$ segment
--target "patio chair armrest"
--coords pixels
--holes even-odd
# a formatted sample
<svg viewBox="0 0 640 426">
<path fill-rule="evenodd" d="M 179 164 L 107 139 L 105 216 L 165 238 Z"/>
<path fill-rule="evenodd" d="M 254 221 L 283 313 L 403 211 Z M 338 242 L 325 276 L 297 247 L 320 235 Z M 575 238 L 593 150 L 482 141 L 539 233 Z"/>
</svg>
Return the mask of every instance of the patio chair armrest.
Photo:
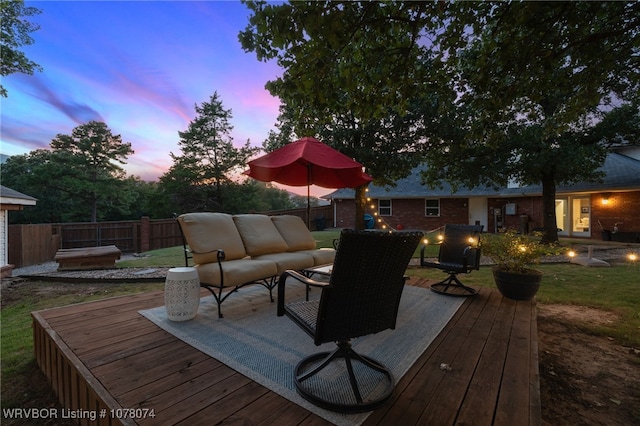
<svg viewBox="0 0 640 426">
<path fill-rule="evenodd" d="M 469 261 L 469 257 L 471 254 L 472 247 L 470 246 L 466 246 L 463 251 L 463 254 L 461 258 L 462 260 L 462 265 L 464 269 L 467 269 L 468 261 Z"/>
<path fill-rule="evenodd" d="M 420 264 L 422 265 L 424 262 L 424 256 L 426 248 L 426 244 L 425 244 L 421 246 L 420 253 Z"/>
<path fill-rule="evenodd" d="M 287 270 L 281 275 L 279 283 L 286 281 L 287 275 L 306 285 L 310 285 L 316 287 L 323 287 L 328 285 L 328 283 L 324 282 L 317 281 L 307 277 L 300 273 L 294 270 Z M 331 275 L 331 273 L 327 273 L 319 271 L 313 273 L 316 273 L 324 275 Z"/>
<path fill-rule="evenodd" d="M 467 246 L 464 251 L 463 259 L 463 263 L 464 267 L 467 271 L 471 269 L 479 269 L 480 248 L 476 247 Z"/>
<path fill-rule="evenodd" d="M 286 280 L 289 276 L 304 284 L 308 286 L 320 287 L 324 287 L 330 285 L 325 282 L 320 282 L 306 277 L 300 273 L 296 271 L 292 270 L 285 270 L 281 275 L 278 281 L 278 289 L 277 312 L 277 316 L 283 316 L 284 314 L 285 285 Z"/>
<path fill-rule="evenodd" d="M 314 271 L 310 272 L 309 277 L 310 277 L 317 274 L 323 276 L 327 277 L 331 276 L 332 272 L 330 271 L 326 271 L 312 270 Z"/>
</svg>

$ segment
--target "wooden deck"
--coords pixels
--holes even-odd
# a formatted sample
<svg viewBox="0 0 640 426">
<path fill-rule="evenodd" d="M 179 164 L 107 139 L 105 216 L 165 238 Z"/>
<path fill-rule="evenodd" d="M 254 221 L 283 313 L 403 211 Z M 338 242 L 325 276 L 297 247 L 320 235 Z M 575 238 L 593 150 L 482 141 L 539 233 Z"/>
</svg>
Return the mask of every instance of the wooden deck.
<svg viewBox="0 0 640 426">
<path fill-rule="evenodd" d="M 94 422 L 80 418 L 79 424 L 148 424 L 152 425 L 237 424 L 320 425 L 328 422 L 249 379 L 162 330 L 139 314 L 138 310 L 163 305 L 163 292 L 154 292 L 63 307 L 32 313 L 36 359 L 64 408 L 79 414 L 105 411 L 105 417 Z M 392 399 L 369 416 L 364 425 L 539 425 L 541 421 L 535 302 L 515 302 L 504 298 L 495 290 L 482 288 L 477 296 L 467 299 L 451 321 L 397 385 Z M 123 409 L 154 409 L 155 418 L 112 418 L 111 411 L 119 417 L 144 416 L 144 411 L 117 411 Z M 427 281 L 415 279 L 409 284 L 424 287 L 428 285 Z M 450 365 L 452 370 L 440 367 L 442 363 Z"/>
</svg>

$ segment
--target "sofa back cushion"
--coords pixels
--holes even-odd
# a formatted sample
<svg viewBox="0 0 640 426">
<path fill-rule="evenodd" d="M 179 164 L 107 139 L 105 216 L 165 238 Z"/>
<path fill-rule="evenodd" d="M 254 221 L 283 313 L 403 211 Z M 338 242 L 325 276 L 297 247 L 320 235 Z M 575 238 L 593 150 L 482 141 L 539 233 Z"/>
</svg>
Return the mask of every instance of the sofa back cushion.
<svg viewBox="0 0 640 426">
<path fill-rule="evenodd" d="M 242 239 L 247 254 L 251 256 L 257 256 L 267 254 L 286 252 L 288 248 L 287 244 L 278 231 L 269 216 L 257 214 L 246 214 L 242 215 L 234 215 L 233 219 Z"/>
<path fill-rule="evenodd" d="M 302 219 L 300 217 L 291 215 L 279 215 L 277 216 L 272 216 L 271 219 L 278 231 L 286 242 L 288 246 L 288 251 L 312 250 L 317 248 L 315 240 Z"/>
<path fill-rule="evenodd" d="M 202 212 L 204 213 L 190 213 L 179 216 L 178 220 L 185 236 L 186 241 L 193 253 L 193 259 L 196 264 L 203 264 L 217 262 L 217 250 L 220 249 L 224 250 L 226 260 L 240 259 L 247 256 L 241 237 L 237 230 L 231 215 L 219 213 Z"/>
</svg>

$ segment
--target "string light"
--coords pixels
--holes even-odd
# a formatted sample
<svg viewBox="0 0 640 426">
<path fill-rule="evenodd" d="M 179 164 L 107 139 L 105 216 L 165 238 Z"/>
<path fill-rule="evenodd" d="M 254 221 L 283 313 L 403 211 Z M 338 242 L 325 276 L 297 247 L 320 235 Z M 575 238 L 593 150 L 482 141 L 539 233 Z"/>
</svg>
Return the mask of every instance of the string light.
<svg viewBox="0 0 640 426">
<path fill-rule="evenodd" d="M 637 260 L 638 262 L 639 258 L 638 254 L 634 252 L 631 252 L 627 254 L 627 259 L 629 262 L 630 266 L 634 268 L 638 265 Z"/>
<path fill-rule="evenodd" d="M 382 216 L 379 215 L 375 205 L 372 201 L 371 196 L 366 198 L 367 203 L 372 203 L 367 206 L 370 208 L 370 215 L 373 216 L 378 228 L 392 232 L 397 230 L 387 222 L 385 220 Z M 434 238 L 439 245 L 444 239 L 444 225 L 426 232 L 425 231 L 425 235 L 431 235 L 436 234 Z M 473 244 L 477 244 L 477 240 L 472 237 L 468 241 Z M 424 238 L 423 243 L 426 245 L 430 244 L 429 238 Z M 368 188 L 366 190 L 368 193 Z"/>
<path fill-rule="evenodd" d="M 368 206 L 371 210 L 371 214 L 374 218 L 375 222 L 377 222 L 379 230 L 380 229 L 385 229 L 383 230 L 389 229 L 390 232 L 396 230 L 396 229 L 388 224 L 378 213 L 376 209 L 376 204 L 372 203 Z M 373 200 L 369 197 L 366 198 L 367 202 L 371 202 Z M 368 187 L 367 190 L 368 192 Z"/>
<path fill-rule="evenodd" d="M 433 244 L 441 244 L 444 239 L 443 230 L 444 232 L 444 226 L 442 226 L 425 232 L 425 237 L 422 242 L 426 245 L 430 245 L 433 241 Z"/>
</svg>

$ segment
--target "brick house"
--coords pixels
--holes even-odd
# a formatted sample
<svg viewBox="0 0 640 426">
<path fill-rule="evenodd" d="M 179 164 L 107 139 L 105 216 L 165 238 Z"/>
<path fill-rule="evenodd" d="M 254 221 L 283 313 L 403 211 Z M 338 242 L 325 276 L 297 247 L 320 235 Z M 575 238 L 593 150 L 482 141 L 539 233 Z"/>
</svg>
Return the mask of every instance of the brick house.
<svg viewBox="0 0 640 426">
<path fill-rule="evenodd" d="M 501 228 L 513 228 L 526 232 L 542 227 L 542 190 L 540 184 L 523 187 L 511 186 L 497 191 L 491 188 L 461 189 L 454 194 L 446 181 L 442 185 L 442 189 L 430 189 L 420 183 L 420 172 L 423 168 L 417 167 L 408 178 L 399 180 L 396 187 L 378 187 L 370 184 L 368 192 L 370 214 L 376 217 L 376 227 L 387 226 L 398 229 L 419 229 L 428 231 L 436 229 L 448 223 L 483 224 L 485 231 L 494 232 Z M 606 174 L 601 183 L 586 182 L 556 188 L 556 215 L 560 236 L 610 239 L 619 241 L 640 242 L 640 148 L 634 147 L 610 153 L 601 168 Z M 355 191 L 351 189 L 341 189 L 322 197 L 332 201 L 334 208 L 334 222 L 337 227 L 353 227 L 355 214 Z"/>
</svg>

